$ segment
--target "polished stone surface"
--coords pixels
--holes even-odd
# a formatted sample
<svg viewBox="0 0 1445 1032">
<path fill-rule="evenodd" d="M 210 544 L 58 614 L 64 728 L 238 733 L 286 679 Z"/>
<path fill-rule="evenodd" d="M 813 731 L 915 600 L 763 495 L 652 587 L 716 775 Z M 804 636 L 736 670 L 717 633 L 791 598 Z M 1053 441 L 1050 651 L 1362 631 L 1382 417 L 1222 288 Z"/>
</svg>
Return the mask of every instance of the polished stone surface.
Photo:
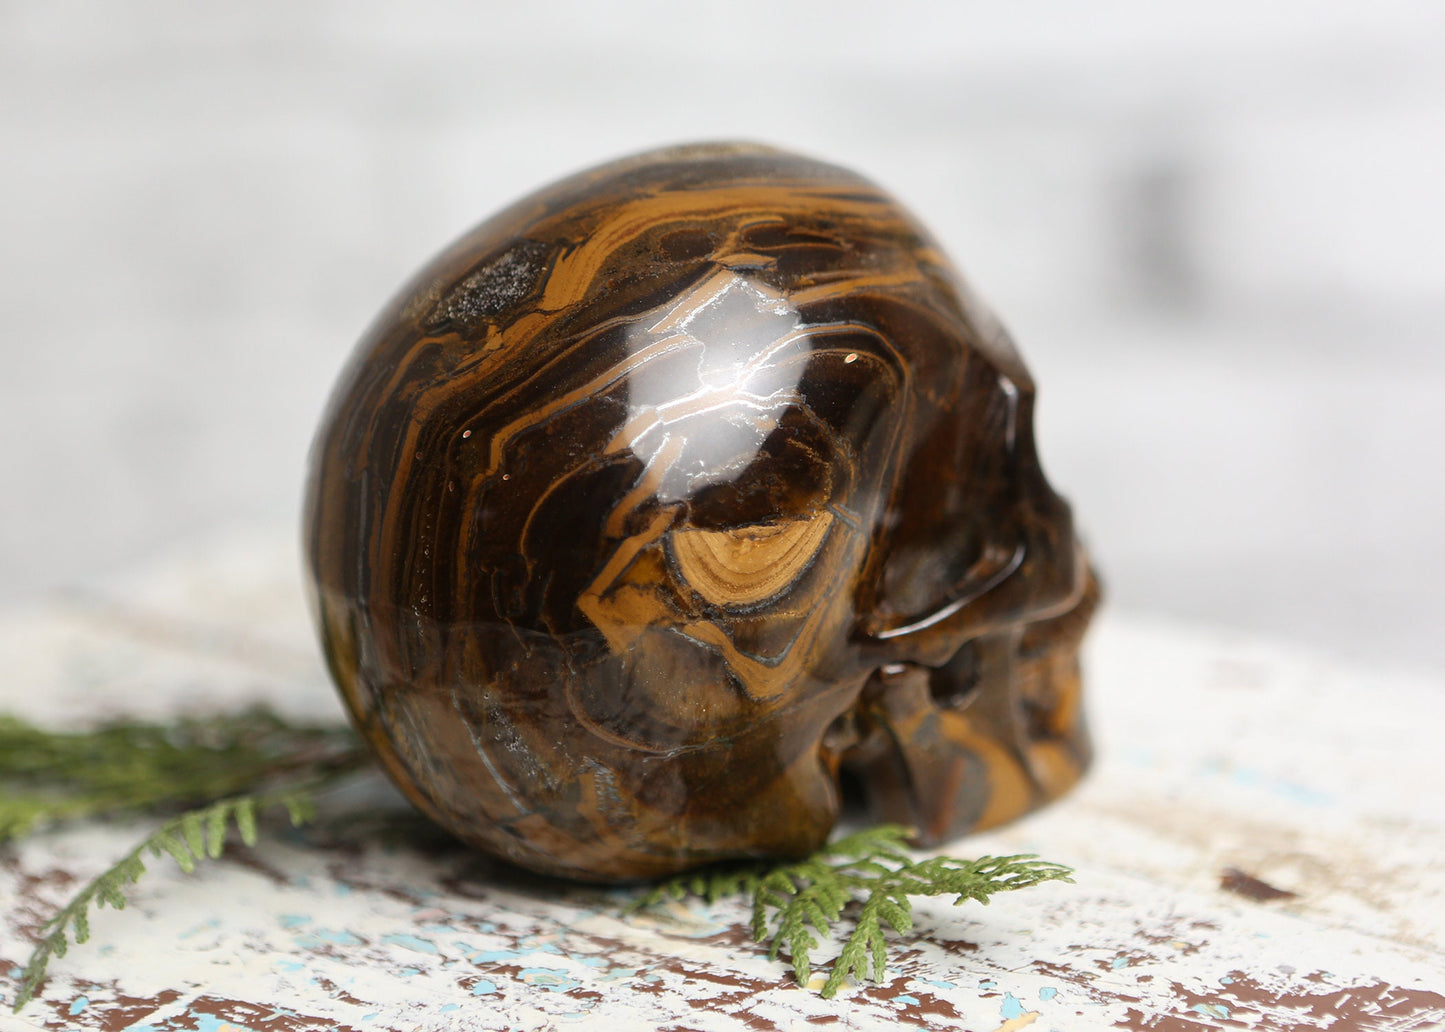
<svg viewBox="0 0 1445 1032">
<path fill-rule="evenodd" d="M 350 711 L 390 773 L 424 811 L 463 838 L 531 869 L 594 879 L 644 878 L 734 856 L 804 856 L 824 841 L 841 811 L 840 776 L 861 787 L 876 818 L 910 825 L 926 843 L 1001 823 L 1056 797 L 1076 781 L 1088 758 L 1075 653 L 1098 594 L 1066 505 L 1044 480 L 1033 440 L 1033 383 L 1005 330 L 963 287 L 934 239 L 895 201 L 861 176 L 812 159 L 753 144 L 709 144 L 660 150 L 596 167 L 524 198 L 470 232 L 415 277 L 374 323 L 342 376 L 316 442 L 305 532 L 323 642 Z"/>
</svg>

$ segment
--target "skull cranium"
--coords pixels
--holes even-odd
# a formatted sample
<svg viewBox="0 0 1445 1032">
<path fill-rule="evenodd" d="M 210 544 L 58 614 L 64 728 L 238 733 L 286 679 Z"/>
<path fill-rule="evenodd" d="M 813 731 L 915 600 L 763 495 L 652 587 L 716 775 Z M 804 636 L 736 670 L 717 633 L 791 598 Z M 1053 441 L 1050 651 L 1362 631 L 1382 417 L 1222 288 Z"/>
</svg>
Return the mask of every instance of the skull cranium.
<svg viewBox="0 0 1445 1032">
<path fill-rule="evenodd" d="M 877 188 L 847 171 L 763 147 L 717 145 L 654 152 L 581 174 L 516 203 L 442 254 L 376 322 L 339 385 L 313 452 L 307 543 L 319 624 L 333 674 L 358 726 L 416 805 L 464 839 L 537 871 L 604 880 L 653 876 L 728 857 L 804 855 L 822 843 L 837 819 L 844 777 L 860 783 L 878 817 L 911 824 L 929 842 L 1012 817 L 1062 792 L 1087 764 L 1075 653 L 1097 592 L 1063 504 L 1041 474 L 1032 437 L 1032 383 L 1003 331 L 967 296 L 927 232 Z"/>
</svg>

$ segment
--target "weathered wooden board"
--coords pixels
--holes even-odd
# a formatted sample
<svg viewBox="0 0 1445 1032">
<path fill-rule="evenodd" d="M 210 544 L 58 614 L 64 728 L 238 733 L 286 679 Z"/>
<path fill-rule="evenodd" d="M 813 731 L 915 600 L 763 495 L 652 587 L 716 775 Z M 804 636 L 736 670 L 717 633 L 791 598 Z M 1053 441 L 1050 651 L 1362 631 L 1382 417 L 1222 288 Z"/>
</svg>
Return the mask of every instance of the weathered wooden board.
<svg viewBox="0 0 1445 1032">
<path fill-rule="evenodd" d="M 950 853 L 1035 852 L 1078 868 L 1077 885 L 1047 885 L 981 906 L 918 901 L 918 935 L 899 951 L 883 984 L 854 984 L 829 1002 L 798 986 L 749 941 L 741 905 L 681 905 L 624 917 L 627 892 L 562 886 L 505 873 L 413 822 L 384 785 L 363 785 L 331 800 L 317 826 L 274 832 L 187 877 L 163 861 L 135 888 L 132 908 L 97 915 L 92 942 L 55 962 L 43 993 L 19 1015 L 0 1011 L 0 1029 L 206 1030 L 625 1029 L 949 1028 L 1000 1029 L 1425 1029 L 1445 1026 L 1445 826 L 1442 689 L 1439 680 L 1337 669 L 1315 658 L 1231 636 L 1106 614 L 1090 644 L 1091 706 L 1101 760 L 1081 790 L 1020 825 L 953 844 Z M 53 723 L 121 712 L 158 715 L 264 697 L 296 715 L 340 715 L 312 645 L 290 550 L 262 537 L 179 557 L 109 591 L 0 617 L 0 707 Z M 91 825 L 39 836 L 0 854 L 0 986 L 9 1000 L 39 921 L 143 832 L 137 827 Z"/>
</svg>

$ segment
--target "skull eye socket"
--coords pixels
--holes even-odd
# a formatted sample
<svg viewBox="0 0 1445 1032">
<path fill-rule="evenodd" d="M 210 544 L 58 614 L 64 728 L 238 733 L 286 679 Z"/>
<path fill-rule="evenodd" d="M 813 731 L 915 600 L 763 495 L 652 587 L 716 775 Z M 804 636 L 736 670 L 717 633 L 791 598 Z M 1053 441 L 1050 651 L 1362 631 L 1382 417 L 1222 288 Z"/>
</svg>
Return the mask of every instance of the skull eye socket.
<svg viewBox="0 0 1445 1032">
<path fill-rule="evenodd" d="M 752 605 L 780 594 L 800 577 L 818 554 L 832 524 L 833 514 L 825 509 L 807 517 L 712 531 L 693 527 L 676 530 L 671 537 L 671 553 L 682 578 L 701 597 L 712 604 L 728 608 Z"/>
</svg>

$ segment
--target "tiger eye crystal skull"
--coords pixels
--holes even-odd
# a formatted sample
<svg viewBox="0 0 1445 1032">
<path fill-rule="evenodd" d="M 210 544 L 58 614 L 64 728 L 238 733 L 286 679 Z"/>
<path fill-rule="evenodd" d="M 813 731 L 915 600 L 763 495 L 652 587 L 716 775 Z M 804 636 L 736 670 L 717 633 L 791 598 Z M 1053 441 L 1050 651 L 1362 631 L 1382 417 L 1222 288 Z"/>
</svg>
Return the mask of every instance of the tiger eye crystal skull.
<svg viewBox="0 0 1445 1032">
<path fill-rule="evenodd" d="M 706 145 L 653 152 L 586 171 L 521 200 L 460 239 L 405 288 L 365 336 L 337 388 L 313 449 L 306 541 L 317 616 L 331 671 L 358 727 L 413 803 L 464 840 L 533 870 L 597 881 L 652 877 L 722 858 L 803 856 L 823 843 L 839 815 L 843 779 L 860 786 L 876 818 L 912 825 L 926 844 L 1010 819 L 1064 792 L 1088 763 L 1076 651 L 1098 594 L 1065 505 L 1042 476 L 1032 435 L 1033 384 L 1005 332 L 964 289 L 936 243 L 896 202 L 857 174 L 788 153 L 751 145 Z"/>
</svg>

